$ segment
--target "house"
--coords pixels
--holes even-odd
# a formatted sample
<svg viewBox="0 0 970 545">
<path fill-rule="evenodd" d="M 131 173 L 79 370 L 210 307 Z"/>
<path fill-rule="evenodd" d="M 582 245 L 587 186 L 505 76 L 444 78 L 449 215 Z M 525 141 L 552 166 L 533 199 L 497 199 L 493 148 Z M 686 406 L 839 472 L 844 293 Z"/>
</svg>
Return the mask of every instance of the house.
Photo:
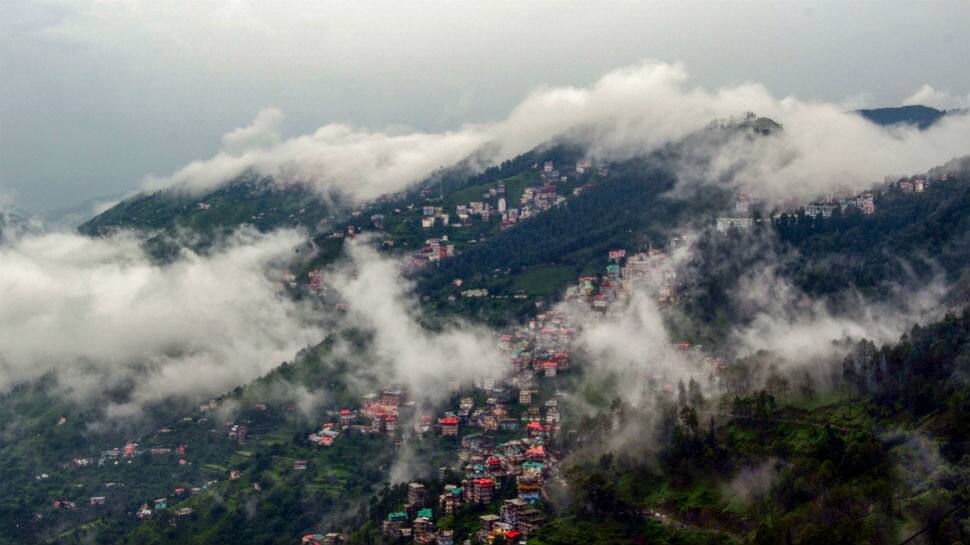
<svg viewBox="0 0 970 545">
<path fill-rule="evenodd" d="M 441 435 L 447 437 L 457 437 L 459 426 L 459 419 L 456 417 L 444 417 L 439 419 L 439 424 L 441 428 Z"/>
<path fill-rule="evenodd" d="M 398 389 L 389 389 L 383 391 L 382 390 L 380 404 L 386 408 L 391 409 L 391 408 L 395 409 L 400 406 L 402 397 L 402 391 Z"/>
<path fill-rule="evenodd" d="M 409 507 L 423 507 L 427 501 L 427 488 L 421 483 L 413 482 L 408 484 L 407 505 Z"/>
<path fill-rule="evenodd" d="M 105 505 L 106 500 L 106 496 L 94 496 L 89 498 L 89 502 L 91 506 L 101 506 Z"/>
<path fill-rule="evenodd" d="M 462 488 L 468 503 L 477 504 L 475 503 L 486 504 L 491 503 L 494 497 L 495 487 L 495 483 L 493 479 L 486 477 L 479 477 L 466 482 L 466 485 Z"/>
<path fill-rule="evenodd" d="M 237 480 L 241 478 L 241 474 L 240 470 L 236 469 L 234 469 L 230 471 L 229 475 L 229 479 L 232 481 Z"/>
<path fill-rule="evenodd" d="M 438 504 L 440 510 L 446 514 L 451 514 L 462 504 L 462 487 L 452 484 L 444 486 L 444 491 L 439 497 Z"/>
<path fill-rule="evenodd" d="M 235 440 L 241 443 L 245 442 L 246 438 L 248 434 L 248 427 L 245 425 L 239 424 L 241 425 L 232 425 L 229 430 L 228 435 L 229 440 Z"/>
<path fill-rule="evenodd" d="M 324 536 L 320 534 L 307 534 L 303 536 L 301 541 L 301 545 L 322 545 Z"/>
<path fill-rule="evenodd" d="M 476 534 L 480 542 L 487 542 L 489 537 L 497 523 L 501 522 L 501 518 L 497 515 L 493 514 L 488 514 L 479 516 L 480 525 L 479 532 Z"/>
<path fill-rule="evenodd" d="M 541 475 L 533 471 L 526 471 L 525 463 L 523 463 L 523 473 L 516 477 L 516 486 L 518 497 L 524 501 L 533 502 L 538 501 L 541 487 L 543 481 Z"/>
<path fill-rule="evenodd" d="M 735 209 L 736 213 L 742 216 L 745 216 L 749 214 L 751 202 L 751 198 L 748 194 L 742 193 L 736 197 L 735 201 Z"/>
<path fill-rule="evenodd" d="M 514 527 L 525 536 L 533 534 L 542 524 L 544 520 L 544 516 L 542 512 L 534 507 L 529 508 L 524 510 L 517 515 L 517 520 Z"/>
<path fill-rule="evenodd" d="M 378 433 L 385 430 L 385 426 L 387 417 L 384 413 L 379 413 L 372 418 L 370 427 L 369 431 L 373 433 Z"/>
<path fill-rule="evenodd" d="M 718 217 L 716 221 L 716 230 L 721 233 L 726 233 L 732 229 L 739 230 L 750 230 L 754 224 L 754 219 L 747 217 Z"/>
<path fill-rule="evenodd" d="M 872 215 L 875 211 L 874 197 L 872 192 L 867 191 L 859 195 L 856 199 L 855 203 L 857 208 L 858 208 L 866 215 Z"/>
<path fill-rule="evenodd" d="M 322 447 L 327 447 L 332 446 L 334 441 L 340 436 L 340 432 L 330 429 L 319 430 L 319 433 L 311 433 L 307 439 L 315 445 L 318 445 Z"/>
<path fill-rule="evenodd" d="M 391 512 L 383 523 L 383 527 L 382 528 L 385 535 L 392 536 L 398 535 L 404 524 L 407 520 L 407 514 L 403 512 Z"/>
<path fill-rule="evenodd" d="M 436 540 L 436 545 L 454 545 L 454 537 L 453 530 L 441 530 L 437 533 Z"/>
<path fill-rule="evenodd" d="M 180 518 L 186 518 L 192 515 L 193 509 L 189 507 L 183 507 L 175 510 L 174 513 L 175 517 Z"/>
<path fill-rule="evenodd" d="M 428 517 L 418 516 L 412 523 L 412 534 L 416 542 L 421 543 L 429 543 L 433 540 L 434 524 Z"/>
<path fill-rule="evenodd" d="M 293 464 L 293 469 L 297 471 L 304 471 L 306 470 L 308 465 L 308 461 L 306 460 L 295 460 Z"/>
</svg>

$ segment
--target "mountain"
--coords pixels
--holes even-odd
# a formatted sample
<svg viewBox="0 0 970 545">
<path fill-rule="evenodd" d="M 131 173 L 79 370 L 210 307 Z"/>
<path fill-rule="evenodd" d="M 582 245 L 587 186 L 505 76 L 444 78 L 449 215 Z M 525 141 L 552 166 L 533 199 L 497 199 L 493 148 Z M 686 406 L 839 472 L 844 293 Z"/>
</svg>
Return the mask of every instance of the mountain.
<svg viewBox="0 0 970 545">
<path fill-rule="evenodd" d="M 918 105 L 911 105 L 907 106 L 856 110 L 858 114 L 870 121 L 879 125 L 888 126 L 898 124 L 914 125 L 922 130 L 931 126 L 945 116 L 947 112 L 926 106 Z"/>
<path fill-rule="evenodd" d="M 327 201 L 314 191 L 298 186 L 284 186 L 274 183 L 272 179 L 247 173 L 211 192 L 199 195 L 168 190 L 134 196 L 119 203 L 79 226 L 79 232 L 90 235 L 102 234 L 115 229 L 134 229 L 149 232 L 161 232 L 185 229 L 200 233 L 210 233 L 238 227 L 247 224 L 262 230 L 284 227 L 304 227 L 313 231 L 321 229 L 340 218 L 343 210 L 338 201 Z"/>
<path fill-rule="evenodd" d="M 847 544 L 900 542 L 916 534 L 925 543 L 966 543 L 970 471 L 966 466 L 970 316 L 959 296 L 926 302 L 940 307 L 932 322 L 884 333 L 897 320 L 895 300 L 935 283 L 951 287 L 967 280 L 970 251 L 970 171 L 966 157 L 925 173 L 874 186 L 868 192 L 773 209 L 726 186 L 681 184 L 681 166 L 706 160 L 683 145 L 609 163 L 589 160 L 582 146 L 553 142 L 475 174 L 464 164 L 441 170 L 409 190 L 355 208 L 250 174 L 203 196 L 162 192 L 128 199 L 80 227 L 94 237 L 119 229 L 138 229 L 157 239 L 186 229 L 215 235 L 248 223 L 263 231 L 292 225 L 309 231 L 316 254 L 291 270 L 299 280 L 285 293 L 317 303 L 313 311 L 343 315 L 328 287 L 313 289 L 309 278 L 339 259 L 350 236 L 370 234 L 365 240 L 402 264 L 418 295 L 408 313 L 443 335 L 487 326 L 488 344 L 498 344 L 510 371 L 450 386 L 433 402 L 411 400 L 388 378 L 386 354 L 372 352 L 376 334 L 354 319 L 264 376 L 200 405 L 178 400 L 148 406 L 140 418 L 119 426 L 105 425 L 105 404 L 66 397 L 55 372 L 0 395 L 0 543 L 327 543 L 363 544 L 444 541 L 483 543 L 519 542 L 524 531 L 530 544 Z M 806 317 L 835 330 L 836 341 L 796 363 L 774 350 L 739 350 L 740 332 L 761 319 L 789 327 Z M 784 128 L 767 119 L 753 118 L 712 126 L 689 140 L 715 146 L 737 136 L 763 139 Z M 879 323 L 880 340 L 860 339 L 851 322 L 858 313 Z M 654 320 L 667 330 L 663 341 L 632 337 L 653 331 Z M 659 286 L 637 277 L 637 271 L 659 271 Z M 649 304 L 624 306 L 641 295 Z"/>
</svg>

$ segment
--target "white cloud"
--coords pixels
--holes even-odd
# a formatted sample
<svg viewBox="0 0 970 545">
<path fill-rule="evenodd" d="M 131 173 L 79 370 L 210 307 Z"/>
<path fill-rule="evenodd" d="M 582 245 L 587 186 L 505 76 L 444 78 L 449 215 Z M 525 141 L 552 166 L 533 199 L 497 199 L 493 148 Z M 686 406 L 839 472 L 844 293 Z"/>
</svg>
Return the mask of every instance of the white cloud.
<svg viewBox="0 0 970 545">
<path fill-rule="evenodd" d="M 401 275 L 398 261 L 379 254 L 363 242 L 354 242 L 348 247 L 352 263 L 328 276 L 328 281 L 349 304 L 349 323 L 374 334 L 368 352 L 378 360 L 381 385 L 399 384 L 405 386 L 413 400 L 430 402 L 441 401 L 450 393 L 448 386 L 453 381 L 469 382 L 476 378 L 490 375 L 498 376 L 508 369 L 497 348 L 498 342 L 494 332 L 484 327 L 463 322 L 451 323 L 433 331 L 423 327 L 419 321 L 420 307 L 411 290 L 411 284 Z"/>
<path fill-rule="evenodd" d="M 751 354 L 760 350 L 766 350 L 782 357 L 788 362 L 802 364 L 828 360 L 832 356 L 843 356 L 847 346 L 843 341 L 873 340 L 876 344 L 893 343 L 916 323 L 924 324 L 940 317 L 947 308 L 943 303 L 947 290 L 945 283 L 938 279 L 914 290 L 897 286 L 884 288 L 885 297 L 879 300 L 868 300 L 859 294 L 847 294 L 852 300 L 843 312 L 833 312 L 824 299 L 810 297 L 777 272 L 775 266 L 769 265 L 743 277 L 734 296 L 752 318 L 751 322 L 735 330 L 734 335 L 739 355 Z"/>
<path fill-rule="evenodd" d="M 250 381 L 290 358 L 302 347 L 323 339 L 318 320 L 309 310 L 281 295 L 276 267 L 292 255 L 292 249 L 304 239 L 294 231 L 264 235 L 242 231 L 210 255 L 204 256 L 187 251 L 175 262 L 164 266 L 151 263 L 135 237 L 123 233 L 99 240 L 68 233 L 29 235 L 0 244 L 0 388 L 2 392 L 17 383 L 55 370 L 64 386 L 78 399 L 93 399 L 110 386 L 130 386 L 130 402 L 108 408 L 111 414 L 130 414 L 145 404 L 175 396 L 194 398 L 219 394 Z"/>
<path fill-rule="evenodd" d="M 234 130 L 223 137 L 223 149 L 210 159 L 192 162 L 170 176 L 148 178 L 146 188 L 174 187 L 202 192 L 227 181 L 249 168 L 286 182 L 306 184 L 326 193 L 335 191 L 360 201 L 405 188 L 440 167 L 451 165 L 479 150 L 488 149 L 492 163 L 507 159 L 565 133 L 590 145 L 592 154 L 606 159 L 620 159 L 653 150 L 698 131 L 713 119 L 734 116 L 750 110 L 784 124 L 784 133 L 771 138 L 741 139 L 709 150 L 717 156 L 704 176 L 705 181 L 733 172 L 730 182 L 764 198 L 808 197 L 835 189 L 862 189 L 882 180 L 885 175 L 923 171 L 970 149 L 970 115 L 950 116 L 926 131 L 902 127 L 887 129 L 872 124 L 845 110 L 844 105 L 774 97 L 764 85 L 750 83 L 710 90 L 692 84 L 684 65 L 649 61 L 611 71 L 588 87 L 546 87 L 532 92 L 503 120 L 442 132 L 368 131 L 341 124 L 325 125 L 313 133 L 281 140 L 278 130 L 281 113 L 275 109 L 263 110 L 249 127 Z"/>
<path fill-rule="evenodd" d="M 905 105 L 921 105 L 928 106 L 943 110 L 958 108 L 967 108 L 970 104 L 970 94 L 962 96 L 955 95 L 946 89 L 937 89 L 928 84 L 924 84 L 901 102 Z"/>
<path fill-rule="evenodd" d="M 231 155 L 238 155 L 250 150 L 275 146 L 281 142 L 280 128 L 283 118 L 283 112 L 276 108 L 268 108 L 259 112 L 251 124 L 245 127 L 236 129 L 222 136 L 222 147 L 225 152 Z"/>
</svg>

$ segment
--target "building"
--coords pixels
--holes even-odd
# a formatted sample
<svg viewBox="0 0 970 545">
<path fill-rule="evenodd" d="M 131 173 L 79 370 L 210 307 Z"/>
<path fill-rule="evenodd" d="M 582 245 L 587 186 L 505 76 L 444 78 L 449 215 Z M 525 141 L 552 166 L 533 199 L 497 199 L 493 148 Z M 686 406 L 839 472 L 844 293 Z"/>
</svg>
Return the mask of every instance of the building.
<svg viewBox="0 0 970 545">
<path fill-rule="evenodd" d="M 427 501 L 427 488 L 422 484 L 417 482 L 411 482 L 408 486 L 407 506 L 417 508 L 426 506 Z"/>
<path fill-rule="evenodd" d="M 416 542 L 421 543 L 431 543 L 434 538 L 434 524 L 429 517 L 423 516 L 419 516 L 412 521 L 412 534 Z"/>
<path fill-rule="evenodd" d="M 488 514 L 479 516 L 480 524 L 479 532 L 476 534 L 480 542 L 489 542 L 489 537 L 496 525 L 501 522 L 501 518 L 497 515 L 493 514 Z"/>
<path fill-rule="evenodd" d="M 466 499 L 469 503 L 476 504 L 474 503 L 486 504 L 491 503 L 494 497 L 495 489 L 495 483 L 493 479 L 486 477 L 480 477 L 468 480 L 463 488 Z"/>
<path fill-rule="evenodd" d="M 458 437 L 459 421 L 458 417 L 444 417 L 439 419 L 439 424 L 441 428 L 441 435 L 447 437 Z"/>
<path fill-rule="evenodd" d="M 856 200 L 856 206 L 866 215 L 872 215 L 875 211 L 874 196 L 872 192 L 867 191 L 859 195 Z"/>
<path fill-rule="evenodd" d="M 436 540 L 436 545 L 454 545 L 454 537 L 453 530 L 442 530 L 437 533 Z"/>
<path fill-rule="evenodd" d="M 248 427 L 245 425 L 234 425 L 230 427 L 228 434 L 228 438 L 231 440 L 235 440 L 240 443 L 244 443 L 248 435 Z"/>
<path fill-rule="evenodd" d="M 742 216 L 748 215 L 750 213 L 751 197 L 743 192 L 736 197 L 735 208 L 736 213 Z"/>
<path fill-rule="evenodd" d="M 754 224 L 754 219 L 747 217 L 718 217 L 716 225 L 718 232 L 725 233 L 732 229 L 739 230 L 750 230 Z"/>
<path fill-rule="evenodd" d="M 403 512 L 391 512 L 383 523 L 382 529 L 386 536 L 397 536 L 407 520 L 407 515 Z"/>
<path fill-rule="evenodd" d="M 380 404 L 386 408 L 392 408 L 396 409 L 400 406 L 402 398 L 402 392 L 398 389 L 390 389 L 382 391 Z"/>
<path fill-rule="evenodd" d="M 462 488 L 459 486 L 450 484 L 444 486 L 444 491 L 439 497 L 439 509 L 446 514 L 451 514 L 462 504 Z"/>
</svg>

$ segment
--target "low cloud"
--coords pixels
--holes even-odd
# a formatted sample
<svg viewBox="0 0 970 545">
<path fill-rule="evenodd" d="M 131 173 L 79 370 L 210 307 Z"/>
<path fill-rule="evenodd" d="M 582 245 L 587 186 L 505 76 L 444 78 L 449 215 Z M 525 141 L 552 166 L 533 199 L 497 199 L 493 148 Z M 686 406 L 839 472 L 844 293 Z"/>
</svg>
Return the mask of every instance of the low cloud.
<svg viewBox="0 0 970 545">
<path fill-rule="evenodd" d="M 886 286 L 883 291 L 886 297 L 877 301 L 869 300 L 857 292 L 846 294 L 848 300 L 839 312 L 833 311 L 826 299 L 810 296 L 799 289 L 788 279 L 778 273 L 773 265 L 769 264 L 758 271 L 743 277 L 734 295 L 738 304 L 752 318 L 750 322 L 734 331 L 738 355 L 745 355 L 764 350 L 781 357 L 787 362 L 804 364 L 816 361 L 827 361 L 833 356 L 842 356 L 851 346 L 845 341 L 857 341 L 865 338 L 880 344 L 896 342 L 900 335 L 918 323 L 924 324 L 941 316 L 947 310 L 943 302 L 947 292 L 946 284 L 939 278 L 920 287 Z"/>
<path fill-rule="evenodd" d="M 778 460 L 770 459 L 760 465 L 742 468 L 724 488 L 724 494 L 733 502 L 738 502 L 746 506 L 767 497 L 778 478 Z"/>
<path fill-rule="evenodd" d="M 967 108 L 970 104 L 970 94 L 960 96 L 952 93 L 947 89 L 937 89 L 928 84 L 924 84 L 911 95 L 901 102 L 905 105 L 921 105 L 928 106 L 943 110 L 962 108 Z"/>
<path fill-rule="evenodd" d="M 726 181 L 763 198 L 809 197 L 836 189 L 863 189 L 891 174 L 918 172 L 963 153 L 970 147 L 970 115 L 952 115 L 924 131 L 905 127 L 881 128 L 848 111 L 844 104 L 805 101 L 792 97 L 776 97 L 764 86 L 754 82 L 711 90 L 693 84 L 683 64 L 648 61 L 609 72 L 587 87 L 547 87 L 534 90 L 504 119 L 489 123 L 469 124 L 447 132 L 372 131 L 337 123 L 325 125 L 313 133 L 284 139 L 278 130 L 283 114 L 273 107 L 260 112 L 251 125 L 224 134 L 222 149 L 212 158 L 192 162 L 169 176 L 146 178 L 146 189 L 172 188 L 203 193 L 251 169 L 285 183 L 301 183 L 325 193 L 339 193 L 359 202 L 406 188 L 439 168 L 452 165 L 474 154 L 485 165 L 507 159 L 557 137 L 572 139 L 588 146 L 592 156 L 611 161 L 650 152 L 699 131 L 716 118 L 729 118 L 750 110 L 781 123 L 785 131 L 772 137 L 737 140 L 711 148 L 712 159 L 702 179 Z M 926 98 L 940 99 L 940 92 L 932 91 Z"/>
<path fill-rule="evenodd" d="M 323 337 L 319 321 L 310 308 L 296 303 L 279 293 L 279 268 L 304 239 L 299 233 L 286 231 L 264 234 L 243 230 L 206 256 L 185 250 L 173 264 L 155 265 L 144 252 L 139 238 L 123 233 L 96 239 L 65 233 L 32 234 L 0 243 L 0 391 L 53 370 L 73 399 L 92 401 L 114 387 L 128 392 L 127 399 L 107 406 L 109 415 L 123 416 L 137 413 L 144 405 L 172 397 L 191 399 L 220 394 L 254 379 Z"/>
<path fill-rule="evenodd" d="M 380 385 L 400 384 L 406 388 L 412 400 L 437 403 L 449 395 L 449 383 L 455 381 L 468 382 L 480 377 L 500 374 L 508 368 L 498 349 L 498 340 L 491 329 L 461 321 L 449 323 L 438 329 L 427 329 L 420 321 L 420 308 L 409 281 L 403 277 L 397 260 L 379 254 L 365 242 L 357 241 L 348 245 L 351 263 L 328 276 L 328 281 L 348 304 L 347 324 L 373 334 L 365 356 L 376 358 Z"/>
</svg>

